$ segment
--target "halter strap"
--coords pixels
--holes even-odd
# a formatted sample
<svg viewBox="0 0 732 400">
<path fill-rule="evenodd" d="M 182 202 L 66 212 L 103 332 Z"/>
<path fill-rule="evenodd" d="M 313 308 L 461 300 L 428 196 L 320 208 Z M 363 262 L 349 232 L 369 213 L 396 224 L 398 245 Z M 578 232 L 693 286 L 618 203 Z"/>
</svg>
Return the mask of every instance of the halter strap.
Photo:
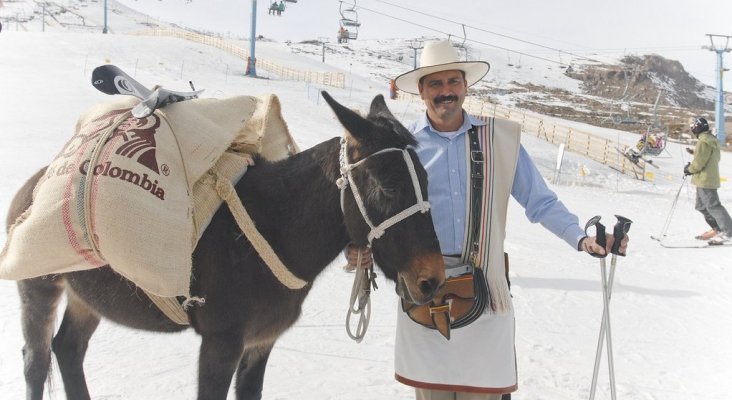
<svg viewBox="0 0 732 400">
<path fill-rule="evenodd" d="M 341 151 L 339 156 L 341 177 L 337 180 L 337 185 L 341 191 L 341 209 L 344 210 L 344 205 L 345 189 L 350 186 L 353 195 L 359 209 L 365 221 L 371 229 L 367 236 L 368 242 L 368 246 L 371 247 L 373 240 L 380 238 L 384 234 L 386 229 L 414 214 L 418 212 L 426 213 L 430 208 L 430 204 L 423 200 L 421 189 L 416 173 L 413 162 L 407 150 L 396 148 L 389 148 L 378 151 L 353 164 L 349 164 L 347 158 L 347 141 L 345 137 L 341 139 Z M 385 220 L 376 227 L 369 217 L 363 201 L 352 175 L 352 170 L 359 166 L 369 158 L 378 155 L 394 151 L 401 151 L 410 174 L 416 197 L 416 203 L 410 207 Z"/>
</svg>

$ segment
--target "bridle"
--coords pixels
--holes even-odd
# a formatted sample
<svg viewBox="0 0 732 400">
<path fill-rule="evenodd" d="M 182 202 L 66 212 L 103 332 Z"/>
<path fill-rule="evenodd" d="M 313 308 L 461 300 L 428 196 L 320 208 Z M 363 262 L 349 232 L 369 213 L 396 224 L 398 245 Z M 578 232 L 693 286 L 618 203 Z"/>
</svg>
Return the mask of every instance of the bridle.
<svg viewBox="0 0 732 400">
<path fill-rule="evenodd" d="M 362 216 L 371 229 L 367 236 L 368 242 L 370 248 L 374 239 L 378 239 L 384 234 L 386 229 L 398 223 L 417 212 L 426 213 L 430 208 L 429 202 L 423 200 L 421 188 L 417 176 L 412 159 L 408 151 L 404 149 L 394 148 L 389 148 L 383 149 L 372 154 L 353 164 L 348 164 L 347 145 L 347 139 L 342 136 L 339 159 L 341 176 L 336 183 L 341 192 L 341 208 L 344 212 L 344 200 L 346 188 L 350 187 L 354 197 Z M 377 226 L 375 226 L 369 217 L 358 189 L 356 186 L 351 172 L 369 158 L 392 151 L 398 151 L 402 153 L 404 159 L 410 174 L 416 197 L 416 203 L 393 216 L 388 218 Z"/>
<path fill-rule="evenodd" d="M 387 148 L 376 152 L 353 164 L 348 163 L 347 140 L 344 136 L 340 141 L 341 145 L 339 159 L 341 176 L 336 183 L 341 192 L 340 201 L 342 212 L 345 212 L 344 201 L 346 188 L 350 187 L 356 202 L 364 220 L 371 229 L 367 236 L 368 242 L 368 247 L 372 247 L 373 240 L 379 238 L 384 234 L 386 229 L 418 212 L 426 213 L 430 208 L 430 204 L 423 200 L 421 189 L 411 156 L 407 150 L 396 148 Z M 384 154 L 393 151 L 400 151 L 409 171 L 416 196 L 416 203 L 375 226 L 369 217 L 358 189 L 356 186 L 351 172 L 369 158 L 380 154 Z M 361 268 L 361 250 L 359 250 L 355 276 L 349 303 L 349 308 L 346 318 L 346 329 L 349 336 L 357 342 L 361 341 L 365 335 L 369 323 L 371 310 L 370 301 L 370 292 L 376 289 L 376 275 L 373 269 L 373 264 L 367 269 Z M 360 317 L 354 334 L 350 324 L 351 318 L 354 314 Z"/>
</svg>

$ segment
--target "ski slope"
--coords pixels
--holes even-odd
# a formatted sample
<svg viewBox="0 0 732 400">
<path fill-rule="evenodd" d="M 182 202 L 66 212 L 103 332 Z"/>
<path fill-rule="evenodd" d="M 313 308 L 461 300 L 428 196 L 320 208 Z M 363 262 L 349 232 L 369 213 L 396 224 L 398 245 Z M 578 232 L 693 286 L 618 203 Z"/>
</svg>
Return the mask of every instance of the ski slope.
<svg viewBox="0 0 732 400">
<path fill-rule="evenodd" d="M 614 224 L 614 213 L 633 219 L 628 257 L 619 260 L 611 305 L 615 370 L 619 399 L 677 400 L 701 397 L 714 400 L 726 400 L 732 390 L 732 341 L 728 340 L 732 325 L 732 248 L 664 249 L 649 237 L 661 233 L 677 191 L 681 193 L 668 234 L 691 237 L 707 229 L 700 214 L 693 209 L 694 188 L 681 185 L 682 167 L 689 160 L 681 144 L 670 143 L 651 182 L 635 181 L 597 163 L 566 153 L 558 184 L 549 184 L 582 221 L 600 213 L 606 226 Z M 160 84 L 174 90 L 187 90 L 189 79 L 210 98 L 247 94 L 276 93 L 282 102 L 284 116 L 296 141 L 304 149 L 343 132 L 318 94 L 323 88 L 344 104 L 363 109 L 377 93 L 387 95 L 387 86 L 353 70 L 346 89 L 331 89 L 300 82 L 281 81 L 274 75 L 258 79 L 244 77 L 242 61 L 215 49 L 177 39 L 64 32 L 19 32 L 3 30 L 0 40 L 0 171 L 0 212 L 6 212 L 13 194 L 31 174 L 50 161 L 69 137 L 79 114 L 95 103 L 109 99 L 90 85 L 91 70 L 99 64 L 114 63 L 147 85 Z M 511 281 L 517 317 L 516 337 L 519 389 L 513 399 L 581 400 L 588 396 L 602 307 L 598 260 L 576 252 L 542 228 L 527 221 L 519 205 L 510 202 L 506 246 L 511 258 Z M 378 276 L 379 290 L 374 293 L 372 319 L 366 338 L 358 345 L 345 335 L 345 318 L 352 276 L 340 270 L 343 260 L 338 258 L 317 280 L 298 323 L 280 339 L 272 353 L 265 378 L 264 399 L 412 399 L 412 390 L 393 381 L 393 342 L 397 304 L 393 284 Z M 93 399 L 178 399 L 195 397 L 197 352 L 200 339 L 191 331 L 165 335 L 135 331 L 103 321 L 91 342 L 85 368 Z M 19 303 L 14 282 L 0 280 L 0 398 L 16 399 L 24 396 Z M 557 148 L 527 135 L 522 141 L 547 180 L 553 177 Z M 312 69 L 312 56 L 293 54 L 278 44 L 261 43 L 262 50 L 287 60 L 293 68 Z M 422 111 L 421 105 L 403 101 L 388 101 L 393 112 L 407 123 Z M 597 399 L 609 399 L 607 372 L 603 361 Z M 732 178 L 732 155 L 724 152 L 720 169 L 727 180 Z M 719 193 L 723 203 L 732 209 L 732 187 L 726 179 Z M 63 398 L 62 383 L 56 367 L 53 379 L 52 398 Z M 627 142 L 626 132 L 601 130 Z M 376 40 L 367 47 L 378 53 L 380 45 Z"/>
</svg>

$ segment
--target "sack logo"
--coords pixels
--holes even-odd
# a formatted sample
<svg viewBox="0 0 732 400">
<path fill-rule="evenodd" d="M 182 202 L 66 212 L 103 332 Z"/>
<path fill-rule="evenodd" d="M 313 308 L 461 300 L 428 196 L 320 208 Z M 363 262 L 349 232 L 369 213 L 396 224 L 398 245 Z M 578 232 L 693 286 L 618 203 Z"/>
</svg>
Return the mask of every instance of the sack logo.
<svg viewBox="0 0 732 400">
<path fill-rule="evenodd" d="M 170 170 L 166 164 L 159 165 L 157 159 L 157 149 L 155 135 L 161 124 L 160 116 L 153 114 L 147 117 L 141 118 L 130 117 L 121 122 L 109 138 L 108 143 L 122 142 L 115 151 L 117 155 L 134 160 L 140 165 L 159 175 L 170 175 Z M 88 160 L 81 162 L 68 160 L 61 164 L 47 170 L 47 176 L 59 176 L 69 174 L 76 170 L 83 175 L 92 174 L 96 176 L 102 176 L 119 179 L 139 187 L 161 200 L 165 200 L 165 190 L 154 177 L 140 171 L 135 171 L 121 167 L 108 160 L 91 168 Z M 119 116 L 127 110 L 114 110 L 95 119 L 81 129 L 66 145 L 57 158 L 68 158 L 74 155 L 82 155 L 90 142 L 100 137 L 106 130 L 111 128 Z"/>
<path fill-rule="evenodd" d="M 118 147 L 115 153 L 131 159 L 136 158 L 137 162 L 160 175 L 160 170 L 156 156 L 156 147 L 155 134 L 157 129 L 161 124 L 160 118 L 155 113 L 147 117 L 141 118 L 131 117 L 121 123 L 111 138 L 122 137 L 125 143 Z"/>
</svg>

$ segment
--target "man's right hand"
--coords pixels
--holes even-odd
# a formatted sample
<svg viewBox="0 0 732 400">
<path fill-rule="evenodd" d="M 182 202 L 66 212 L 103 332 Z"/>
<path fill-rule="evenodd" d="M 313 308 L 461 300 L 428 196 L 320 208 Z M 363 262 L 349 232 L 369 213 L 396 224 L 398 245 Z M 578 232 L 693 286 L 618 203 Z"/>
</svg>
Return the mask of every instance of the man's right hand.
<svg viewBox="0 0 732 400">
<path fill-rule="evenodd" d="M 365 247 L 360 247 L 350 242 L 345 249 L 345 254 L 348 265 L 344 269 L 352 271 L 357 267 L 358 263 L 359 250 L 361 250 L 361 267 L 365 268 L 369 268 L 373 264 L 373 260 L 370 247 L 363 246 Z"/>
<path fill-rule="evenodd" d="M 692 148 L 686 147 L 686 152 L 692 155 L 694 154 L 694 149 Z"/>
</svg>

